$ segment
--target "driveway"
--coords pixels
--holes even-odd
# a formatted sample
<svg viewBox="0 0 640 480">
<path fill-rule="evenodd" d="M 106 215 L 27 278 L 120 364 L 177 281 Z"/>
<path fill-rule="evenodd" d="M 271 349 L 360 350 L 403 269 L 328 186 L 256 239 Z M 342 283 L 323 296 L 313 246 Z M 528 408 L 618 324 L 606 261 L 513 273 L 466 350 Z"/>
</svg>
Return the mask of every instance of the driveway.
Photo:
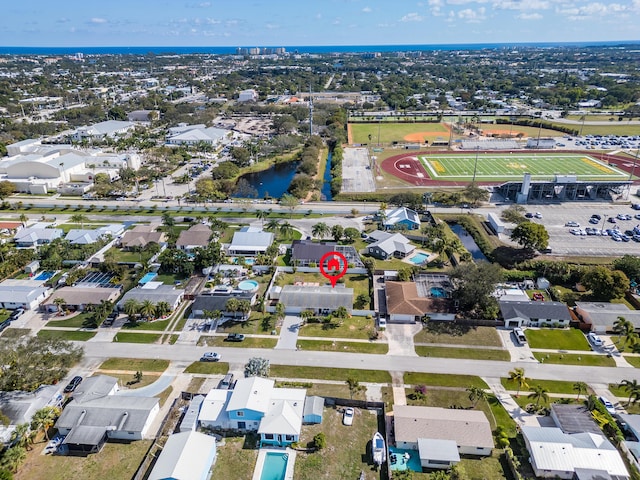
<svg viewBox="0 0 640 480">
<path fill-rule="evenodd" d="M 413 338 L 422 328 L 420 324 L 388 324 L 384 333 L 387 338 L 389 347 L 388 351 L 388 355 L 401 356 L 412 356 L 416 357 Z"/>
<path fill-rule="evenodd" d="M 300 324 L 301 324 L 302 320 L 299 316 L 286 315 L 280 333 L 279 339 L 275 349 L 288 350 L 297 350 L 297 342 Z"/>
<path fill-rule="evenodd" d="M 511 356 L 511 361 L 516 362 L 524 362 L 539 363 L 537 359 L 534 356 L 528 344 L 520 345 L 516 344 L 511 329 L 496 329 L 504 346 L 509 352 Z"/>
</svg>

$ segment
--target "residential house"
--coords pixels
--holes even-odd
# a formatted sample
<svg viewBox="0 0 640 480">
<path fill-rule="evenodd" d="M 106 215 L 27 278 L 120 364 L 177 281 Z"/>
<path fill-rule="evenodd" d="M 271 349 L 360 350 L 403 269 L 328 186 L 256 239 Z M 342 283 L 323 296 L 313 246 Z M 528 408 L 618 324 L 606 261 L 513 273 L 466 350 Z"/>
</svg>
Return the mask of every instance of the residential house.
<svg viewBox="0 0 640 480">
<path fill-rule="evenodd" d="M 294 314 L 298 314 L 304 310 L 310 310 L 318 314 L 324 315 L 329 314 L 341 306 L 346 308 L 350 314 L 353 308 L 353 289 L 344 287 L 344 284 L 336 284 L 335 289 L 330 285 L 286 285 L 281 288 L 277 287 L 273 288 L 270 294 L 271 298 L 278 301 L 284 305 L 286 313 Z"/>
<path fill-rule="evenodd" d="M 129 122 L 133 122 L 147 125 L 151 125 L 152 120 L 160 118 L 160 110 L 136 110 L 127 114 L 127 119 Z"/>
<path fill-rule="evenodd" d="M 70 229 L 64 239 L 75 245 L 86 245 L 95 243 L 102 238 L 109 236 L 116 237 L 124 232 L 125 226 L 121 224 L 113 224 L 94 229 Z"/>
<path fill-rule="evenodd" d="M 48 406 L 60 407 L 64 400 L 60 385 L 45 385 L 32 392 L 16 391 L 0 391 L 0 410 L 9 420 L 7 425 L 0 424 L 0 442 L 6 444 L 11 441 L 11 436 L 17 425 L 31 422 L 33 416 L 36 411 Z"/>
<path fill-rule="evenodd" d="M 234 233 L 233 238 L 227 249 L 229 255 L 244 256 L 253 256 L 264 253 L 274 241 L 274 233 L 264 231 L 260 228 L 247 226 Z"/>
<path fill-rule="evenodd" d="M 140 303 L 148 300 L 156 305 L 160 302 L 167 302 L 172 311 L 176 310 L 184 298 L 185 289 L 178 289 L 171 285 L 165 285 L 161 282 L 152 281 L 140 286 L 136 287 L 125 293 L 116 306 L 120 312 L 124 309 L 124 305 L 129 299 L 133 299 Z"/>
<path fill-rule="evenodd" d="M 395 209 L 386 211 L 385 216 L 382 220 L 382 223 L 385 229 L 397 229 L 416 230 L 420 228 L 421 223 L 420 218 L 417 212 L 405 207 L 400 207 Z"/>
<path fill-rule="evenodd" d="M 14 234 L 18 231 L 24 227 L 24 225 L 20 222 L 0 221 L 0 233 L 7 234 Z"/>
<path fill-rule="evenodd" d="M 520 327 L 524 326 L 539 327 L 545 326 L 568 327 L 572 319 L 570 312 L 566 304 L 552 301 L 548 302 L 542 301 L 505 301 L 500 298 L 499 305 L 506 327 Z"/>
<path fill-rule="evenodd" d="M 429 289 L 419 288 L 419 282 L 405 282 L 387 281 L 385 285 L 386 307 L 389 323 L 409 323 L 420 322 L 426 316 L 435 321 L 453 321 L 455 318 L 455 310 L 450 299 L 442 296 L 432 296 Z"/>
<path fill-rule="evenodd" d="M 625 304 L 617 304 L 605 302 L 576 302 L 575 313 L 581 321 L 592 331 L 598 333 L 612 332 L 615 324 L 619 317 L 623 317 L 632 323 L 636 331 L 640 331 L 640 311 L 629 309 Z"/>
<path fill-rule="evenodd" d="M 221 286 L 216 288 L 209 292 L 203 293 L 196 297 L 192 306 L 192 314 L 197 318 L 202 318 L 206 317 L 206 312 L 219 311 L 223 317 L 228 317 L 236 319 L 240 317 L 248 318 L 250 311 L 245 313 L 232 311 L 227 310 L 227 303 L 230 299 L 243 300 L 248 300 L 252 306 L 257 298 L 257 291 L 253 292 L 230 288 Z"/>
<path fill-rule="evenodd" d="M 557 428 L 560 428 L 563 432 L 568 434 L 579 433 L 587 433 L 600 434 L 603 432 L 595 421 L 590 411 L 586 406 L 579 404 L 568 404 L 552 403 L 550 407 L 550 417 Z"/>
<path fill-rule="evenodd" d="M 65 286 L 56 290 L 41 306 L 46 312 L 58 312 L 59 308 L 56 303 L 57 298 L 64 300 L 63 309 L 67 310 L 82 312 L 89 306 L 99 305 L 103 302 L 115 302 L 120 295 L 121 291 L 121 286 L 116 288 L 100 287 Z"/>
<path fill-rule="evenodd" d="M 33 310 L 37 308 L 40 303 L 44 301 L 50 293 L 50 289 L 43 286 L 43 282 L 29 279 L 24 280 L 8 279 L 0 282 L 0 308 L 11 310 L 22 308 L 28 310 Z"/>
<path fill-rule="evenodd" d="M 377 231 L 370 233 L 368 238 L 375 241 L 365 248 L 368 254 L 376 258 L 384 260 L 395 257 L 398 258 L 404 258 L 413 252 L 415 248 L 405 236 L 399 233 L 393 234 L 387 232 Z"/>
<path fill-rule="evenodd" d="M 180 420 L 179 431 L 181 432 L 196 431 L 198 426 L 198 418 L 202 404 L 205 398 L 205 395 L 197 395 L 192 398 L 186 411 L 181 421 Z"/>
<path fill-rule="evenodd" d="M 217 452 L 216 441 L 214 437 L 194 431 L 175 433 L 169 436 L 149 475 L 147 480 L 207 480 L 211 475 L 210 471 L 216 459 Z"/>
<path fill-rule="evenodd" d="M 202 224 L 195 224 L 188 229 L 181 231 L 176 242 L 176 247 L 187 252 L 191 252 L 199 247 L 207 247 L 212 234 L 212 230 L 209 226 Z"/>
<path fill-rule="evenodd" d="M 159 399 L 154 397 L 127 396 L 125 392 L 118 392 L 118 382 L 116 378 L 103 375 L 98 375 L 85 379 L 77 388 L 72 397 L 72 401 L 67 404 L 55 425 L 61 435 L 66 436 L 63 442 L 70 454 L 83 455 L 99 452 L 108 439 L 131 441 L 146 438 L 151 434 L 150 427 L 159 410 Z"/>
<path fill-rule="evenodd" d="M 596 478 L 623 480 L 630 478 L 625 465 L 618 451 L 606 438 L 602 433 L 565 433 L 562 429 L 555 427 L 537 427 L 522 425 L 521 430 L 529 456 L 529 461 L 537 478 L 571 479 Z"/>
<path fill-rule="evenodd" d="M 40 224 L 24 228 L 18 231 L 13 238 L 18 248 L 31 248 L 39 245 L 51 243 L 55 239 L 62 237 L 64 233 L 62 229 L 52 228 L 46 228 Z"/>
<path fill-rule="evenodd" d="M 240 92 L 237 101 L 241 103 L 244 102 L 253 102 L 258 100 L 258 92 L 254 89 L 246 89 L 241 91 Z"/>
<path fill-rule="evenodd" d="M 144 248 L 150 243 L 162 244 L 166 242 L 166 236 L 164 232 L 158 232 L 155 225 L 137 225 L 132 229 L 125 232 L 119 242 L 120 246 L 125 249 L 138 248 Z"/>
<path fill-rule="evenodd" d="M 236 383 L 233 390 L 212 389 L 205 398 L 200 413 L 199 419 L 200 425 L 204 428 L 227 430 L 254 431 L 260 435 L 261 444 L 280 446 L 285 446 L 298 441 L 301 429 L 306 390 L 297 388 L 274 388 L 275 380 L 259 377 L 240 378 Z"/>
<path fill-rule="evenodd" d="M 298 266 L 308 266 L 311 264 L 319 265 L 321 258 L 326 254 L 335 251 L 336 247 L 336 244 L 332 242 L 314 242 L 310 240 L 293 240 L 291 246 L 291 264 Z"/>
<path fill-rule="evenodd" d="M 490 456 L 494 446 L 490 424 L 484 413 L 478 410 L 444 409 L 446 408 L 395 405 L 393 414 L 396 447 L 408 450 L 418 450 L 421 464 L 425 468 L 449 468 L 459 462 L 459 455 Z"/>
</svg>

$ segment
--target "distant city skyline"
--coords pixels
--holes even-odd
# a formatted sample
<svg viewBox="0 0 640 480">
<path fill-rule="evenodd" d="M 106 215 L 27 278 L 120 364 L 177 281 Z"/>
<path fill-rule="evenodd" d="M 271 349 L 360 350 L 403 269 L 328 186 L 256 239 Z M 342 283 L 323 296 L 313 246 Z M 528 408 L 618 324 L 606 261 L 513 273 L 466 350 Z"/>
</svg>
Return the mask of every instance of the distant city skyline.
<svg viewBox="0 0 640 480">
<path fill-rule="evenodd" d="M 323 45 L 452 44 L 486 43 L 587 42 L 640 40 L 640 0 L 597 1 L 539 0 L 433 0 L 392 2 L 388 0 L 327 0 L 305 1 L 279 0 L 238 0 L 229 2 L 194 0 L 113 0 L 106 2 L 31 0 L 7 4 L 3 9 L 3 27 L 0 33 L 0 46 L 64 47 L 117 46 L 258 46 Z"/>
</svg>

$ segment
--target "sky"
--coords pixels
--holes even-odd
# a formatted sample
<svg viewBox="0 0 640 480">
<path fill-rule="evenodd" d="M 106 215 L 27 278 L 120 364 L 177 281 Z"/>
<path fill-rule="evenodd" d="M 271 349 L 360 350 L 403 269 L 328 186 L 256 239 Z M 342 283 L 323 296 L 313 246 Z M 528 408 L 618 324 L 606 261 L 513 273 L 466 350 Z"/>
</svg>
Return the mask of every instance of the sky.
<svg viewBox="0 0 640 480">
<path fill-rule="evenodd" d="M 117 0 L 20 0 L 3 5 L 0 46 L 73 47 L 88 46 L 269 46 L 447 44 L 545 42 L 587 42 L 640 40 L 640 0 L 420 0 Z"/>
</svg>

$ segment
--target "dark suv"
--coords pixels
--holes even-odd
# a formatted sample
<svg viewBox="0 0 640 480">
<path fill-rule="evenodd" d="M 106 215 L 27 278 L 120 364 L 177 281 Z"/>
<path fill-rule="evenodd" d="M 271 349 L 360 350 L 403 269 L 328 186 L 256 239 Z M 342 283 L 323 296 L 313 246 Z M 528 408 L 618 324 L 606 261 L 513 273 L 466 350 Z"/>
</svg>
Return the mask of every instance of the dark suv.
<svg viewBox="0 0 640 480">
<path fill-rule="evenodd" d="M 245 338 L 246 337 L 242 334 L 234 333 L 229 333 L 225 341 L 232 342 L 242 342 Z"/>
</svg>

